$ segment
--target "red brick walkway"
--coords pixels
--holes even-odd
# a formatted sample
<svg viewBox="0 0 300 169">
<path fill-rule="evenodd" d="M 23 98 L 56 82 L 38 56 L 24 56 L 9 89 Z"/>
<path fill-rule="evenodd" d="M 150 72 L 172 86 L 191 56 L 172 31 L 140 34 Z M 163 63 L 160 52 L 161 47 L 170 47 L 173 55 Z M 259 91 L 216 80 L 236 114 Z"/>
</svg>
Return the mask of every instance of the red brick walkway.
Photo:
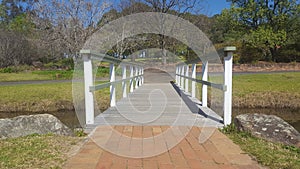
<svg viewBox="0 0 300 169">
<path fill-rule="evenodd" d="M 258 169 L 263 168 L 248 155 L 243 152 L 240 148 L 224 135 L 216 129 L 211 130 L 213 134 L 204 143 L 200 144 L 198 140 L 199 134 L 203 131 L 203 128 L 193 127 L 182 141 L 174 147 L 168 149 L 163 153 L 153 157 L 143 158 L 127 158 L 116 155 L 102 149 L 90 139 L 77 154 L 68 160 L 64 168 L 77 169 L 175 169 L 220 169 Z M 149 138 L 162 133 L 168 129 L 168 126 L 115 126 L 114 129 L 124 135 L 129 136 L 129 138 Z M 124 144 L 120 139 L 118 145 Z M 99 128 L 97 132 L 101 132 L 101 128 Z M 169 143 L 165 143 L 166 146 Z M 147 151 L 144 148 L 143 151 Z"/>
</svg>

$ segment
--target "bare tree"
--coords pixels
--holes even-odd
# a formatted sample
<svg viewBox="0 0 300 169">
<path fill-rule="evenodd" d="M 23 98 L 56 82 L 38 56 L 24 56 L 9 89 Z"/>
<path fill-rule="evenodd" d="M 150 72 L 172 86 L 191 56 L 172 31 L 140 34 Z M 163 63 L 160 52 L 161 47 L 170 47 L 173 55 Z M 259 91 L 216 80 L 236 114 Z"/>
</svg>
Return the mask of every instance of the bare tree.
<svg viewBox="0 0 300 169">
<path fill-rule="evenodd" d="M 200 9 L 201 11 L 201 4 L 202 0 L 143 0 L 147 5 L 151 6 L 153 11 L 155 12 L 168 13 L 176 14 L 179 16 L 187 12 L 199 12 Z M 166 45 L 167 39 L 164 34 L 160 34 L 159 37 L 160 48 L 162 49 L 162 64 L 164 64 L 165 65 L 167 61 L 167 54 Z M 160 29 L 164 30 L 164 24 L 163 22 Z"/>
<path fill-rule="evenodd" d="M 90 1 L 82 0 L 41 0 L 36 3 L 34 8 L 35 14 L 33 18 L 38 28 L 42 32 L 46 32 L 42 38 L 47 42 L 66 49 L 64 53 L 74 54 L 80 50 L 87 39 L 92 34 L 99 29 L 98 23 L 101 19 L 103 14 L 111 5 L 103 0 L 88 0 Z"/>
<path fill-rule="evenodd" d="M 16 32 L 11 32 L 0 29 L 0 67 L 14 66 L 18 66 L 20 64 L 30 64 L 31 62 L 30 53 L 30 45 L 29 43 L 23 35 Z"/>
</svg>

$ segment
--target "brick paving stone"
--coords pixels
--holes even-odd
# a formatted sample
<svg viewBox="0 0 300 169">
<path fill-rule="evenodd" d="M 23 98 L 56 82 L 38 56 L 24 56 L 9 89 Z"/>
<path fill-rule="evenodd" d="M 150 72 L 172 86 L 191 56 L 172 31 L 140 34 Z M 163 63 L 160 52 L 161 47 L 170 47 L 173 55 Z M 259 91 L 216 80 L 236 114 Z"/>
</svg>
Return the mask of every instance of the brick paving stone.
<svg viewBox="0 0 300 169">
<path fill-rule="evenodd" d="M 172 164 L 159 164 L 159 169 L 174 169 L 175 166 Z"/>
<path fill-rule="evenodd" d="M 188 166 L 192 169 L 198 169 L 201 165 L 201 161 L 198 159 L 189 159 L 187 160 Z"/>
<path fill-rule="evenodd" d="M 158 165 L 156 160 L 152 160 L 146 159 L 148 160 L 143 160 L 143 169 L 154 169 L 158 168 Z"/>
<path fill-rule="evenodd" d="M 153 135 L 152 131 L 152 127 L 150 126 L 143 126 L 143 138 L 146 138 L 154 136 Z"/>
<path fill-rule="evenodd" d="M 212 157 L 208 152 L 199 150 L 197 150 L 195 151 L 200 161 L 201 160 L 203 162 L 213 162 L 214 161 Z"/>
<path fill-rule="evenodd" d="M 142 138 L 143 136 L 142 131 L 143 133 L 143 127 L 141 126 L 134 126 L 133 128 L 133 132 L 132 137 L 138 138 Z"/>
<path fill-rule="evenodd" d="M 152 127 L 153 136 L 157 135 L 162 133 L 162 128 L 159 126 L 155 126 L 157 127 Z"/>
<path fill-rule="evenodd" d="M 221 169 L 238 169 L 236 167 L 230 164 L 223 164 L 219 166 L 220 168 Z"/>
<path fill-rule="evenodd" d="M 231 164 L 242 165 L 249 165 L 253 164 L 253 160 L 252 159 L 249 155 L 245 154 L 229 154 L 231 155 L 227 155 L 226 157 Z"/>
<path fill-rule="evenodd" d="M 128 159 L 127 165 L 129 166 L 127 167 L 142 167 L 143 163 L 142 159 L 136 159 L 130 158 L 132 159 Z"/>
<path fill-rule="evenodd" d="M 171 158 L 168 152 L 165 152 L 165 153 L 158 155 L 156 158 L 158 162 L 158 164 L 172 164 Z"/>
<path fill-rule="evenodd" d="M 115 146 L 110 148 L 118 150 L 119 152 L 126 151 L 136 155 L 136 158 L 122 157 L 111 153 L 104 150 L 92 141 L 86 142 L 79 152 L 68 160 L 64 168 L 69 169 L 124 169 L 186 169 L 258 169 L 262 169 L 262 167 L 248 155 L 244 153 L 240 148 L 219 131 L 212 128 L 206 129 L 196 127 L 188 128 L 190 127 L 158 126 L 114 126 L 114 128 L 119 134 L 114 134 L 108 137 L 104 134 L 110 134 L 109 128 L 105 127 L 103 129 L 103 133 L 101 133 L 101 127 L 96 130 L 93 140 L 100 141 L 109 138 L 109 140 L 106 145 Z M 198 137 L 201 132 L 206 132 L 205 134 L 213 133 L 204 143 L 199 143 Z M 138 158 L 143 155 L 149 158 Z M 124 137 L 120 134 L 125 134 L 129 137 Z M 177 144 L 171 148 L 171 145 L 180 142 Z M 185 138 L 182 138 L 184 134 L 187 134 Z M 156 156 L 152 157 L 154 153 Z"/>
</svg>

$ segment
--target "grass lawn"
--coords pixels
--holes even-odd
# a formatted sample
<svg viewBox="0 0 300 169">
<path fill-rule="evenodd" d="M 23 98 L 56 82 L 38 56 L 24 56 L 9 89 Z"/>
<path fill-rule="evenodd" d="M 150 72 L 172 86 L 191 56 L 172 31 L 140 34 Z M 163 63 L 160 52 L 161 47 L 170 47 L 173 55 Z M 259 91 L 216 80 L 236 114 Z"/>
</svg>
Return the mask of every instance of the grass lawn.
<svg viewBox="0 0 300 169">
<path fill-rule="evenodd" d="M 296 72 L 294 73 L 279 73 L 269 74 L 241 75 L 237 75 L 233 77 L 233 102 L 235 107 L 248 107 L 255 108 L 253 107 L 286 108 L 300 108 L 300 72 Z"/>
<path fill-rule="evenodd" d="M 251 74 L 233 75 L 233 107 L 250 108 L 293 108 L 295 109 L 300 108 L 300 72 L 289 72 L 285 73 L 281 73 L 259 74 Z M 201 95 L 201 84 L 198 84 L 197 89 L 199 91 L 197 94 L 198 100 Z"/>
<path fill-rule="evenodd" d="M 5 112 L 22 111 L 31 112 L 52 112 L 56 111 L 61 108 L 73 109 L 72 87 L 72 83 L 50 83 L 48 84 L 32 84 L 28 85 L 28 84 L 5 86 L 0 86 L 0 111 Z M 103 110 L 103 109 L 107 108 L 108 104 L 109 92 L 109 87 L 104 89 L 96 92 L 95 95 L 98 102 L 100 106 L 99 108 Z"/>
<path fill-rule="evenodd" d="M 71 137 L 48 134 L 49 135 L 32 135 L 24 137 L 0 140 L 0 168 L 4 169 L 21 168 L 27 168 L 25 169 L 34 168 L 42 168 L 46 169 L 53 168 L 61 168 L 68 157 L 67 154 L 71 147 L 79 142 L 83 138 L 75 137 Z"/>
<path fill-rule="evenodd" d="M 71 80 L 73 77 L 73 70 L 38 70 L 34 71 L 24 71 L 16 73 L 0 73 L 0 82 L 22 81 L 49 80 Z M 98 67 L 96 74 L 97 78 L 99 78 L 108 77 L 109 73 L 109 69 L 108 67 L 100 66 L 102 67 Z M 117 75 L 118 74 L 120 74 L 121 70 L 120 68 L 116 70 Z M 77 73 L 81 73 L 83 72 L 77 71 Z"/>
<path fill-rule="evenodd" d="M 7 81 L 20 81 L 39 80 L 61 80 L 72 79 L 73 71 L 57 70 L 45 70 L 43 71 L 32 71 L 13 73 L 0 73 L 0 81 L 4 82 Z"/>
<path fill-rule="evenodd" d="M 271 169 L 300 169 L 300 149 L 292 146 L 286 146 L 281 144 L 268 142 L 262 139 L 251 136 L 249 133 L 239 132 L 232 126 L 222 129 L 223 134 L 224 133 L 237 144 L 241 147 L 242 150 L 246 152 L 257 160 L 261 164 L 270 168 Z"/>
</svg>

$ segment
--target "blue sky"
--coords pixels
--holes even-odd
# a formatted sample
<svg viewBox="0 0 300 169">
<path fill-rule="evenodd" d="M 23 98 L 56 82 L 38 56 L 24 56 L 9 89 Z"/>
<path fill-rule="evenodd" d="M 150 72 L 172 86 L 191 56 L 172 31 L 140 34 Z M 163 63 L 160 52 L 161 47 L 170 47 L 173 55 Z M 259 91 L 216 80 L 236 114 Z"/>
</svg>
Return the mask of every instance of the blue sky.
<svg viewBox="0 0 300 169">
<path fill-rule="evenodd" d="M 209 16 L 212 16 L 216 14 L 220 14 L 223 9 L 228 8 L 230 7 L 230 3 L 225 0 L 205 0 L 203 4 L 204 4 L 205 8 L 203 12 L 200 12 Z"/>
</svg>

